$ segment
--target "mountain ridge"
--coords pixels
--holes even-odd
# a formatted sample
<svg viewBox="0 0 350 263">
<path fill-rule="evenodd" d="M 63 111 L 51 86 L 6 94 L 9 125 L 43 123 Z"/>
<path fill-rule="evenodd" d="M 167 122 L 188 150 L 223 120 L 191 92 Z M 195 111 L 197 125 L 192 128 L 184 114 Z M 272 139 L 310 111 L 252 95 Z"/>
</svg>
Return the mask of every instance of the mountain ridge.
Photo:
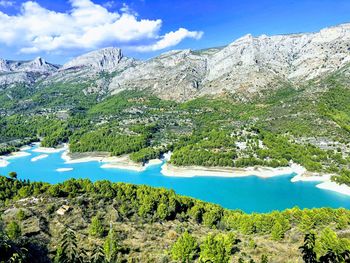
<svg viewBox="0 0 350 263">
<path fill-rule="evenodd" d="M 0 59 L 0 73 L 9 72 L 43 72 L 47 73 L 55 71 L 59 68 L 59 65 L 52 64 L 47 62 L 42 58 L 40 57 L 36 57 L 36 58 L 32 60 L 20 61 Z"/>
<path fill-rule="evenodd" d="M 0 86 L 21 82 L 33 84 L 38 78 L 42 81 L 41 86 L 49 86 L 55 83 L 88 83 L 89 86 L 84 89 L 84 94 L 91 93 L 115 94 L 124 90 L 145 90 L 163 99 L 182 101 L 205 95 L 215 95 L 228 92 L 240 96 L 250 97 L 262 93 L 266 90 L 275 89 L 286 84 L 299 85 L 333 72 L 350 63 L 350 23 L 346 23 L 335 26 L 325 28 L 317 32 L 276 35 L 271 36 L 263 35 L 255 37 L 250 34 L 241 37 L 226 46 L 194 51 L 190 49 L 180 50 L 172 50 L 150 59 L 142 61 L 124 56 L 121 49 L 113 47 L 109 47 L 90 52 L 77 57 L 60 67 L 47 63 L 40 58 L 26 63 L 32 63 L 38 76 L 14 75 L 13 81 L 9 75 L 0 77 Z M 0 72 L 9 73 L 6 66 L 10 63 L 0 59 Z M 21 62 L 10 62 L 20 65 L 15 68 L 23 74 L 34 71 L 24 66 L 21 72 L 20 68 Z"/>
<path fill-rule="evenodd" d="M 0 88 L 6 88 L 11 87 L 19 83 L 23 84 L 30 85 L 34 83 L 38 80 L 46 77 L 58 70 L 59 66 L 54 64 L 49 63 L 40 57 L 34 58 L 36 59 L 25 61 L 16 61 L 10 60 L 0 59 Z"/>
</svg>

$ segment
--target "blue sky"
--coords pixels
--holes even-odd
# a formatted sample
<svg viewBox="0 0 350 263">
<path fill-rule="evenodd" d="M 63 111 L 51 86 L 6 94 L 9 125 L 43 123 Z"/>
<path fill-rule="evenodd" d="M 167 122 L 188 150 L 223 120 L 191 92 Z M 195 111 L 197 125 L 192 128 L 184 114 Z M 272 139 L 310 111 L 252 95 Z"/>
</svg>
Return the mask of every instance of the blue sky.
<svg viewBox="0 0 350 263">
<path fill-rule="evenodd" d="M 350 0 L 247 0 L 243 1 L 229 0 L 126 0 L 57 0 L 53 1 L 45 0 L 30 1 L 10 0 L 0 0 L 0 57 L 10 59 L 29 59 L 40 56 L 55 63 L 63 63 L 75 56 L 91 50 L 108 46 L 117 46 L 123 48 L 125 54 L 131 56 L 144 59 L 151 57 L 171 49 L 183 49 L 187 48 L 196 49 L 226 45 L 238 38 L 248 33 L 255 35 L 267 34 L 267 35 L 317 31 L 322 28 L 350 21 Z"/>
</svg>

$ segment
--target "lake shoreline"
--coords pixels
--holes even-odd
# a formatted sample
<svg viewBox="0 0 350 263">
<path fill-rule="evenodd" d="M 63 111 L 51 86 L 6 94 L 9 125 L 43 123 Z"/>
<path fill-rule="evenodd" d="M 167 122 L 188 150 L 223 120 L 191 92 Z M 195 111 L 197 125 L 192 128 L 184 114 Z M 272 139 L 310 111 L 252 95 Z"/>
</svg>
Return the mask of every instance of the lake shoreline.
<svg viewBox="0 0 350 263">
<path fill-rule="evenodd" d="M 10 163 L 9 161 L 13 159 L 24 157 L 30 156 L 31 154 L 22 150 L 20 151 L 12 152 L 12 153 L 5 155 L 0 156 L 0 168 L 4 168 L 8 166 Z"/>
<path fill-rule="evenodd" d="M 291 166 L 274 168 L 270 167 L 262 167 L 260 166 L 243 168 L 227 167 L 214 167 L 192 166 L 186 166 L 182 167 L 176 166 L 167 163 L 162 166 L 161 173 L 166 176 L 179 177 L 192 177 L 199 176 L 206 177 L 204 176 L 215 177 L 225 177 L 232 178 L 239 177 L 256 176 L 262 178 L 268 178 L 290 174 L 295 174 L 297 175 L 305 173 L 305 169 L 299 165 L 293 163 Z"/>
<path fill-rule="evenodd" d="M 301 182 L 322 182 L 329 181 L 333 175 L 334 174 L 318 173 L 314 173 L 306 171 L 304 174 L 294 176 L 291 180 L 292 183 Z"/>
<path fill-rule="evenodd" d="M 335 182 L 333 182 L 329 180 L 321 183 L 315 186 L 317 187 L 317 188 L 330 191 L 337 192 L 337 193 L 345 195 L 350 196 L 350 187 L 344 184 L 342 184 L 340 185 Z"/>
<path fill-rule="evenodd" d="M 336 184 L 338 183 L 332 181 L 331 178 L 332 176 L 336 176 L 336 174 L 320 173 L 315 173 L 307 172 L 302 175 L 297 175 L 291 179 L 292 184 L 293 183 L 300 182 L 318 182 L 320 183 L 315 186 L 318 188 L 324 190 L 332 191 L 341 194 L 345 195 L 350 196 L 350 187 L 344 184 Z"/>
<path fill-rule="evenodd" d="M 100 162 L 103 169 L 114 169 L 127 170 L 137 172 L 144 172 L 150 166 L 155 165 L 159 165 L 166 161 L 161 167 L 161 174 L 165 176 L 174 177 L 187 177 L 189 178 L 198 176 L 203 177 L 212 177 L 235 178 L 253 176 L 266 179 L 279 176 L 294 174 L 295 176 L 291 179 L 291 183 L 304 182 L 321 182 L 315 186 L 320 189 L 336 192 L 345 195 L 350 196 L 350 187 L 344 184 L 340 185 L 331 181 L 332 174 L 321 174 L 308 172 L 305 168 L 300 165 L 293 163 L 290 166 L 273 168 L 271 167 L 259 167 L 261 166 L 242 168 L 218 167 L 186 166 L 180 167 L 172 165 L 166 162 L 169 158 L 163 160 L 157 159 L 151 160 L 145 164 L 137 163 L 130 160 L 129 155 L 114 157 L 107 153 L 73 153 L 74 156 L 70 153 L 68 144 L 64 144 L 63 147 L 57 148 L 41 147 L 39 142 L 30 145 L 21 147 L 19 151 L 8 154 L 0 157 L 0 168 L 4 168 L 11 164 L 9 160 L 28 156 L 32 155 L 27 151 L 33 146 L 38 146 L 31 152 L 43 154 L 31 159 L 35 161 L 48 157 L 45 155 L 62 152 L 61 156 L 65 164 L 73 164 L 91 162 Z M 64 167 L 60 172 L 67 171 Z"/>
<path fill-rule="evenodd" d="M 275 168 L 267 167 L 257 167 L 237 168 L 215 167 L 189 166 L 180 167 L 165 163 L 161 168 L 161 172 L 164 176 L 175 177 L 185 177 L 189 178 L 198 176 L 203 177 L 212 177 L 235 178 L 254 176 L 265 179 L 290 174 L 296 175 L 291 179 L 291 183 L 304 182 L 321 182 L 314 187 L 324 190 L 332 191 L 344 195 L 350 196 L 350 187 L 346 185 L 340 185 L 331 181 L 332 174 L 321 174 L 308 172 L 304 167 L 294 163 L 287 167 L 279 167 Z"/>
<path fill-rule="evenodd" d="M 65 162 L 65 164 L 72 164 L 90 162 L 98 162 L 102 163 L 101 168 L 106 169 L 114 169 L 129 170 L 137 172 L 142 172 L 146 170 L 150 166 L 160 164 L 163 162 L 158 159 L 149 160 L 146 164 L 138 163 L 134 162 L 130 159 L 129 155 L 116 156 L 112 156 L 108 153 L 98 153 L 78 154 L 74 154 L 74 157 L 70 153 L 68 149 L 62 153 L 61 157 Z"/>
</svg>

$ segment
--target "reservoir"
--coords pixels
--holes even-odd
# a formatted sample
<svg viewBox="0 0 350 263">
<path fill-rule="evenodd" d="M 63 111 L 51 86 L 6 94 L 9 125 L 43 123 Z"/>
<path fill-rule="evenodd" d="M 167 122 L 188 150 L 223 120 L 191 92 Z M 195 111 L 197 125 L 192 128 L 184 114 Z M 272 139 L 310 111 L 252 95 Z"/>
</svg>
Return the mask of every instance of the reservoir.
<svg viewBox="0 0 350 263">
<path fill-rule="evenodd" d="M 33 152 L 35 146 L 25 151 L 31 154 L 29 155 L 8 160 L 9 164 L 5 167 L 0 167 L 0 175 L 6 175 L 12 171 L 18 172 L 18 179 L 28 179 L 31 181 L 41 181 L 55 184 L 73 178 L 87 178 L 92 181 L 105 180 L 109 180 L 113 182 L 122 182 L 136 184 L 142 184 L 157 187 L 163 187 L 168 189 L 172 189 L 179 194 L 218 204 L 226 208 L 233 209 L 240 209 L 247 213 L 258 212 L 269 212 L 275 210 L 282 210 L 297 206 L 301 208 L 305 208 L 328 207 L 337 208 L 341 207 L 350 209 L 350 196 L 339 194 L 331 191 L 319 189 L 314 186 L 320 182 L 300 182 L 292 183 L 290 181 L 294 174 L 288 174 L 266 179 L 254 176 L 233 178 L 221 177 L 189 177 L 191 178 L 165 176 L 161 174 L 161 165 L 156 165 L 148 167 L 145 171 L 141 172 L 117 169 L 107 169 L 101 168 L 102 163 L 98 162 L 91 162 L 68 164 L 61 158 L 62 152 L 50 153 L 44 158 L 42 154 Z"/>
</svg>

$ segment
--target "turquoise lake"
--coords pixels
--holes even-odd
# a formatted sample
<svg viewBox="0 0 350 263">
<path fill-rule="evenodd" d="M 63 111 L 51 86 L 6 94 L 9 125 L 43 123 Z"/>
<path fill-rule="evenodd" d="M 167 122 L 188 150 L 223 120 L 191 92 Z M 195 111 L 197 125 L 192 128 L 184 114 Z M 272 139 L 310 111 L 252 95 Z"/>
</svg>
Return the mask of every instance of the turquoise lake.
<svg viewBox="0 0 350 263">
<path fill-rule="evenodd" d="M 295 175 L 291 174 L 265 179 L 260 178 L 253 176 L 241 178 L 197 177 L 190 178 L 170 177 L 163 176 L 160 172 L 162 165 L 149 166 L 145 172 L 137 172 L 125 170 L 111 169 L 106 169 L 100 168 L 101 163 L 97 162 L 93 162 L 73 164 L 65 164 L 61 157 L 62 152 L 50 154 L 47 158 L 35 162 L 31 162 L 31 158 L 41 155 L 41 153 L 32 152 L 33 148 L 27 151 L 32 155 L 10 160 L 10 164 L 6 167 L 0 168 L 0 174 L 5 175 L 11 171 L 17 171 L 19 179 L 28 179 L 32 181 L 40 181 L 52 183 L 59 183 L 71 178 L 87 178 L 93 181 L 108 179 L 113 182 L 123 182 L 137 184 L 143 184 L 156 187 L 163 187 L 174 190 L 179 194 L 192 197 L 219 204 L 225 208 L 236 209 L 240 209 L 248 213 L 255 212 L 269 212 L 273 210 L 282 210 L 296 206 L 301 208 L 330 207 L 337 208 L 342 207 L 350 209 L 350 197 L 333 192 L 316 188 L 317 182 L 303 182 L 291 183 L 290 179 Z M 73 170 L 68 172 L 56 172 L 57 168 L 73 168 Z"/>
</svg>

